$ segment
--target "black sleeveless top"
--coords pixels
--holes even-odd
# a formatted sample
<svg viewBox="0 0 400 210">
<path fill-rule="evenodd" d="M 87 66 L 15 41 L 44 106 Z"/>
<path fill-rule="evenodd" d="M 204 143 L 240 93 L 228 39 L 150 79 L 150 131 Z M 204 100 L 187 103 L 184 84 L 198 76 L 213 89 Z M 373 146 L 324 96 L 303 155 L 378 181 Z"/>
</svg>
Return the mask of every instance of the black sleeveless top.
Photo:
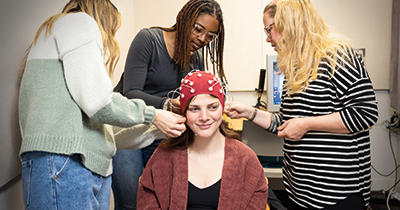
<svg viewBox="0 0 400 210">
<path fill-rule="evenodd" d="M 218 206 L 219 196 L 221 184 L 221 179 L 217 181 L 217 182 L 210 186 L 202 189 L 199 188 L 194 185 L 189 181 L 188 184 L 188 193 L 187 210 L 217 210 Z"/>
</svg>

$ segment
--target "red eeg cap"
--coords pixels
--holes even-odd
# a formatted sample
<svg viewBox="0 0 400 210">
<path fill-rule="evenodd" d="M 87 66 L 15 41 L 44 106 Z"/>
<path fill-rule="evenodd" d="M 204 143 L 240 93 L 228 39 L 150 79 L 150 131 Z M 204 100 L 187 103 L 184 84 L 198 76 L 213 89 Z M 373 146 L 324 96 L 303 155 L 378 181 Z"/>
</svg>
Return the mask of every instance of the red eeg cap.
<svg viewBox="0 0 400 210">
<path fill-rule="evenodd" d="M 212 74 L 208 71 L 203 71 L 198 70 L 189 72 L 187 76 L 182 80 L 180 88 L 180 94 L 179 99 L 182 112 L 184 112 L 184 108 L 186 107 L 188 100 L 194 96 L 201 94 L 210 94 L 218 97 L 221 103 L 223 110 L 225 103 L 224 90 L 219 79 Z"/>
</svg>

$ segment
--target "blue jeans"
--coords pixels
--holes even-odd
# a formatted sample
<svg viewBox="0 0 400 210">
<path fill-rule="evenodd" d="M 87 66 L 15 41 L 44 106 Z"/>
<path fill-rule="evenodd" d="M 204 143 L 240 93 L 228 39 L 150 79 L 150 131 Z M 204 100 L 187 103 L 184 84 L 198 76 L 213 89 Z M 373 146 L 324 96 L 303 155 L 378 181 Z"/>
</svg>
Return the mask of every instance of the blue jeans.
<svg viewBox="0 0 400 210">
<path fill-rule="evenodd" d="M 114 198 L 114 204 L 115 210 L 136 210 L 136 201 L 139 177 L 142 175 L 143 169 L 149 159 L 158 145 L 161 141 L 161 139 L 155 140 L 152 144 L 145 148 L 137 150 L 118 150 L 116 154 L 113 159 L 113 162 L 112 187 Z"/>
<path fill-rule="evenodd" d="M 114 197 L 114 210 L 136 210 L 136 202 L 138 183 L 139 178 L 142 174 L 143 169 L 142 154 L 142 150 L 140 149 L 138 150 L 117 150 L 116 155 L 113 159 L 113 164 L 112 185 L 112 189 Z"/>
<path fill-rule="evenodd" d="M 143 163 L 144 167 L 145 167 L 148 161 L 158 146 L 158 144 L 164 139 L 156 139 L 153 143 L 145 148 L 142 149 L 142 153 Z"/>
<path fill-rule="evenodd" d="M 27 152 L 22 155 L 22 164 L 23 166 L 22 177 L 23 197 L 25 208 L 34 210 L 38 209 L 43 210 L 108 210 L 110 205 L 111 177 L 104 177 L 91 172 L 82 165 L 82 161 L 80 155 L 65 155 L 43 152 Z"/>
</svg>

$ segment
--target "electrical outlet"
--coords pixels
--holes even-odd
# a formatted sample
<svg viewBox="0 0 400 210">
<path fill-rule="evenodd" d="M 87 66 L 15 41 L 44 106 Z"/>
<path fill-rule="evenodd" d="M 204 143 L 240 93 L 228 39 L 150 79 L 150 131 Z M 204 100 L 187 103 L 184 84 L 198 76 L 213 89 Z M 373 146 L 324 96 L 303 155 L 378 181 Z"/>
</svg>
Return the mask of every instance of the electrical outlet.
<svg viewBox="0 0 400 210">
<path fill-rule="evenodd" d="M 388 123 L 387 128 L 391 131 L 395 131 L 395 132 L 399 131 L 400 123 L 399 116 L 397 112 L 394 112 L 390 119 L 386 121 L 388 121 Z"/>
</svg>

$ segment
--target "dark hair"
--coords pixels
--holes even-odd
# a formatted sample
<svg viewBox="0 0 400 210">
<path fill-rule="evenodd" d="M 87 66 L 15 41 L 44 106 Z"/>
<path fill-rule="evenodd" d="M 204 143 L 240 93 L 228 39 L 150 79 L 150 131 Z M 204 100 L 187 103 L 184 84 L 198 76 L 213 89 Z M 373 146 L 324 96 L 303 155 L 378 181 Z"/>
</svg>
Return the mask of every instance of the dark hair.
<svg viewBox="0 0 400 210">
<path fill-rule="evenodd" d="M 177 35 L 175 39 L 175 51 L 173 59 L 179 66 L 188 72 L 190 71 L 190 60 L 191 56 L 189 40 L 196 20 L 201 14 L 207 14 L 216 18 L 219 21 L 218 38 L 206 46 L 206 54 L 205 59 L 208 60 L 208 55 L 210 55 L 210 59 L 213 66 L 213 72 L 216 76 L 216 70 L 222 81 L 226 83 L 226 78 L 223 67 L 223 57 L 224 35 L 223 15 L 219 4 L 214 0 L 190 0 L 181 9 L 176 18 L 176 22 L 173 26 L 168 28 L 162 27 L 154 27 L 156 28 L 160 28 L 165 31 L 170 32 L 177 31 Z M 208 68 L 208 62 L 205 62 L 207 66 Z"/>
<path fill-rule="evenodd" d="M 168 149 L 186 149 L 193 144 L 194 140 L 194 133 L 187 124 L 186 126 L 186 130 L 179 137 L 173 138 L 164 139 L 158 146 Z M 242 140 L 242 136 L 231 128 L 229 127 L 229 123 L 224 120 L 222 120 L 220 127 L 219 125 L 219 130 L 224 136 L 236 139 L 240 141 Z M 185 117 L 187 112 L 188 107 L 191 102 L 195 97 L 192 97 L 187 103 L 185 107 L 184 114 Z M 218 98 L 217 97 L 213 95 L 209 95 L 216 98 Z"/>
</svg>

